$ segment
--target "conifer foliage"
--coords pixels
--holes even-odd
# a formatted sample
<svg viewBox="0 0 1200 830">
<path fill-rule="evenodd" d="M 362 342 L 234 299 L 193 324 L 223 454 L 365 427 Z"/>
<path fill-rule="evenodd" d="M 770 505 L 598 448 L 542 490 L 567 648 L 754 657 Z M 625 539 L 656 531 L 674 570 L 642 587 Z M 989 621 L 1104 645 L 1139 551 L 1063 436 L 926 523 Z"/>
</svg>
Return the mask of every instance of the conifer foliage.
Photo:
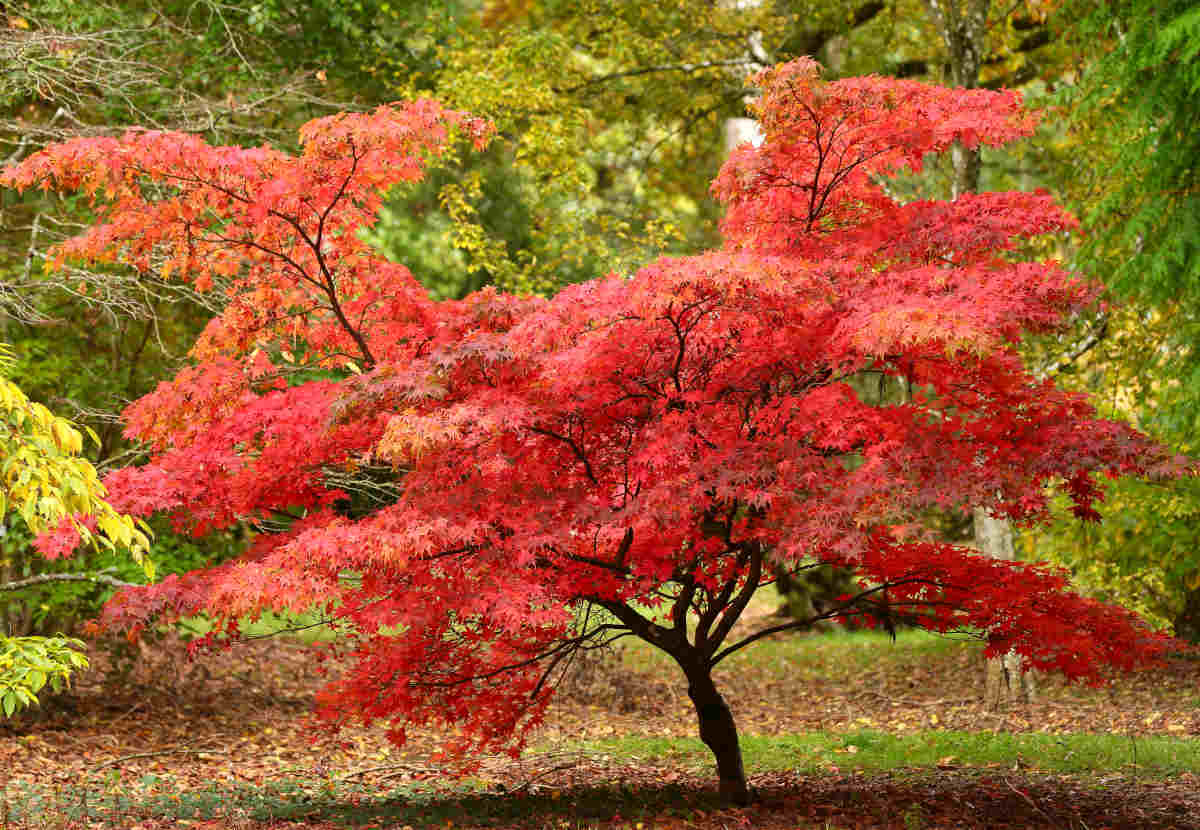
<svg viewBox="0 0 1200 830">
<path fill-rule="evenodd" d="M 115 507 L 138 515 L 163 510 L 199 531 L 250 521 L 263 531 L 240 560 L 117 595 L 104 613 L 107 624 L 137 628 L 156 616 L 210 612 L 234 635 L 240 618 L 269 609 L 319 609 L 343 631 L 349 667 L 321 696 L 328 721 L 385 719 L 398 743 L 407 724 L 454 724 L 446 749 L 459 753 L 515 748 L 543 716 L 557 677 L 575 651 L 633 634 L 666 651 L 680 666 L 727 796 L 749 798 L 733 718 L 711 676 L 722 659 L 770 632 L 734 629 L 750 598 L 780 563 L 793 570 L 825 562 L 857 570 L 863 589 L 828 614 L 905 615 L 932 629 L 981 631 L 995 654 L 1015 650 L 1034 666 L 1089 680 L 1152 659 L 1160 645 L 1129 613 L 1071 594 L 1061 574 L 1025 564 L 990 560 L 925 534 L 921 513 L 983 505 L 1023 523 L 1046 517 L 1046 484 L 1062 483 L 1082 517 L 1095 517 L 1096 474 L 1173 475 L 1181 466 L 1127 426 L 1097 419 L 1085 399 L 1033 378 L 1014 351 L 1022 331 L 1053 332 L 1095 299 L 1096 289 L 1054 263 L 1022 260 L 1023 242 L 1036 235 L 1071 231 L 1076 223 L 1044 193 L 993 193 L 900 204 L 888 196 L 887 177 L 955 143 L 999 145 L 1030 133 L 1035 122 L 1015 93 L 949 89 L 876 77 L 821 82 L 815 63 L 801 59 L 758 75 L 764 144 L 739 148 L 713 186 L 728 208 L 725 247 L 573 286 L 548 299 L 480 291 L 460 301 L 433 302 L 402 266 L 376 258 L 356 233 L 374 220 L 383 188 L 420 177 L 424 158 L 456 148 L 456 133 L 487 141 L 487 124 L 423 101 L 317 120 L 303 128 L 303 154 L 208 146 L 192 136 L 143 132 L 55 145 L 4 173 L 5 185 L 83 191 L 96 199 L 101 219 L 59 255 L 153 268 L 228 294 L 228 306 L 196 343 L 193 365 L 127 410 L 128 433 L 151 447 L 151 461 L 106 478 Z M 858 391 L 871 384 L 904 384 L 900 402 L 872 405 Z M 46 543 L 69 547 L 69 532 Z"/>
</svg>

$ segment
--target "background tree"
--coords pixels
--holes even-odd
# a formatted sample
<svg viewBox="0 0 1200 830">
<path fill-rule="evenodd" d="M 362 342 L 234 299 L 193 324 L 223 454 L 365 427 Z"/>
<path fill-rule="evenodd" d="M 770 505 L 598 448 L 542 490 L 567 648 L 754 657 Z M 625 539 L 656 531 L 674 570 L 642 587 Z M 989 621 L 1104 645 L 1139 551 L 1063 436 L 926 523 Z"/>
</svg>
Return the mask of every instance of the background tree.
<svg viewBox="0 0 1200 830">
<path fill-rule="evenodd" d="M 104 545 L 109 549 L 126 548 L 150 578 L 155 570 L 145 555 L 150 543 L 143 524 L 118 513 L 104 500 L 105 490 L 94 467 L 80 455 L 84 438 L 69 422 L 50 413 L 44 406 L 30 401 L 16 385 L 0 375 L 0 518 L 8 519 L 10 511 L 20 517 L 26 527 L 37 533 L 64 524 L 75 538 Z M 49 682 L 57 690 L 74 670 L 88 665 L 86 658 L 75 649 L 83 643 L 63 637 L 13 637 L 0 631 L 0 712 L 6 717 L 36 701 L 36 694 Z M 126 585 L 103 573 L 40 575 L 24 582 L 86 581 Z M 10 371 L 13 363 L 10 347 L 0 343 L 0 371 Z M 0 583 L 0 593 L 27 587 L 20 582 Z"/>
<path fill-rule="evenodd" d="M 546 293 L 610 269 L 625 273 L 662 250 L 688 254 L 717 243 L 714 222 L 719 210 L 704 185 L 716 172 L 724 156 L 724 124 L 730 117 L 745 116 L 746 74 L 785 57 L 819 52 L 846 31 L 872 29 L 862 40 L 873 43 L 883 38 L 882 3 L 866 2 L 853 7 L 811 3 L 724 4 L 677 0 L 655 4 L 618 0 L 584 2 L 488 3 L 480 15 L 465 15 L 438 50 L 438 65 L 423 73 L 396 79 L 395 94 L 406 97 L 429 92 L 453 107 L 490 114 L 500 134 L 485 157 L 472 157 L 468 166 L 442 178 L 435 172 L 427 185 L 383 212 L 375 238 L 391 258 L 407 263 L 422 280 L 445 296 L 459 296 L 484 284 Z M 429 221 L 439 222 L 445 238 L 434 257 L 427 255 Z"/>
<path fill-rule="evenodd" d="M 7 4 L 0 34 L 0 55 L 10 69 L 0 81 L 0 146 L 11 163 L 49 142 L 80 136 L 119 135 L 134 124 L 161 129 L 188 129 L 225 143 L 292 142 L 297 123 L 336 107 L 329 98 L 367 77 L 354 53 L 354 72 L 345 71 L 346 45 L 334 35 L 351 37 L 353 11 L 331 21 L 332 9 L 311 3 L 309 22 L 327 29 L 326 50 L 315 50 L 306 66 L 295 64 L 290 39 L 279 34 L 290 22 L 272 17 L 269 4 L 100 2 L 83 4 L 33 0 Z M 80 232 L 95 217 L 86 204 L 60 202 L 40 193 L 6 197 L 0 208 L 0 337 L 15 346 L 12 370 L 26 394 L 94 431 L 99 443 L 87 447 L 87 456 L 101 468 L 128 463 L 138 452 L 122 438 L 118 412 L 175 370 L 207 319 L 220 310 L 214 294 L 204 295 L 154 272 L 131 274 L 105 266 L 68 266 L 52 274 L 43 269 L 45 249 Z M 0 626 L 10 634 L 71 631 L 79 619 L 93 616 L 112 590 L 108 583 L 61 578 L 73 571 L 109 573 L 114 583 L 138 579 L 137 564 L 97 547 L 70 562 L 36 556 L 30 529 L 15 515 L 0 543 L 0 582 L 11 588 L 0 597 Z M 209 539 L 205 551 L 178 537 L 166 523 L 156 523 L 155 558 L 166 571 L 186 570 L 237 550 L 237 539 Z"/>
<path fill-rule="evenodd" d="M 1074 370 L 1072 382 L 1089 390 L 1110 409 L 1188 452 L 1197 445 L 1196 298 L 1197 273 L 1196 160 L 1199 150 L 1192 125 L 1198 118 L 1193 92 L 1199 72 L 1200 8 L 1193 2 L 1158 3 L 1116 2 L 1068 6 L 1063 10 L 1077 21 L 1073 46 L 1085 71 L 1075 84 L 1063 84 L 1061 94 L 1074 116 L 1068 135 L 1074 158 L 1062 180 L 1080 208 L 1087 233 L 1079 257 L 1080 265 L 1103 279 L 1129 310 L 1113 314 L 1104 343 Z M 1200 502 L 1190 480 L 1150 487 L 1131 482 L 1112 482 L 1106 487 L 1113 520 L 1102 527 L 1080 527 L 1066 520 L 1032 541 L 1034 554 L 1068 565 L 1101 593 L 1144 611 L 1162 625 L 1173 625 L 1178 635 L 1196 638 L 1200 624 L 1200 563 L 1194 543 Z"/>
</svg>

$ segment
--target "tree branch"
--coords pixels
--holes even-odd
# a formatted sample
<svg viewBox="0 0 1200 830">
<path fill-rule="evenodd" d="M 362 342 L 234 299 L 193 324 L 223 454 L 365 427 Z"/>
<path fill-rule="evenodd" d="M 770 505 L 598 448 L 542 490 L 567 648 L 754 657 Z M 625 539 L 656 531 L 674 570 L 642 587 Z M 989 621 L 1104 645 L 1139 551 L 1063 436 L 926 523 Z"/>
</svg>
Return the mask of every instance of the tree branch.
<svg viewBox="0 0 1200 830">
<path fill-rule="evenodd" d="M 507 672 L 531 666 L 545 659 L 580 648 L 586 648 L 587 641 L 606 631 L 628 632 L 625 625 L 601 624 L 591 631 L 562 641 L 545 651 L 524 660 L 504 665 L 492 670 L 478 674 L 458 677 L 452 680 L 438 681 L 409 681 L 409 685 L 416 687 L 441 688 L 450 688 L 478 681 L 491 679 Z M 619 633 L 607 641 L 607 643 L 626 635 Z M 540 689 L 542 685 L 540 681 L 537 688 Z"/>
<path fill-rule="evenodd" d="M 1069 352 L 1037 372 L 1036 375 L 1039 380 L 1050 378 L 1103 341 L 1108 334 L 1109 318 L 1108 313 L 1102 313 L 1098 319 L 1098 325 Z"/>
<path fill-rule="evenodd" d="M 882 12 L 887 9 L 888 4 L 877 0 L 869 0 L 851 11 L 845 26 L 839 27 L 828 27 L 812 30 L 802 30 L 788 36 L 777 50 L 777 54 L 790 56 L 817 55 L 830 40 L 873 20 Z"/>
<path fill-rule="evenodd" d="M 718 595 L 710 599 L 698 620 L 695 633 L 695 640 L 697 647 L 702 648 L 707 644 L 709 631 L 719 614 L 729 603 L 736 585 L 736 578 L 725 584 Z M 743 547 L 739 552 L 735 568 L 738 573 L 749 564 L 749 552 Z"/>
<path fill-rule="evenodd" d="M 724 640 L 745 609 L 759 585 L 762 575 L 762 567 L 765 556 L 764 546 L 760 543 L 753 542 L 749 555 L 749 571 L 746 576 L 746 580 L 736 598 L 727 607 L 728 609 L 705 644 L 707 653 L 712 653 Z"/>
<path fill-rule="evenodd" d="M 119 588 L 130 587 L 139 587 L 139 584 L 123 581 L 101 572 L 92 574 L 54 573 L 37 575 L 20 580 L 0 583 L 0 592 L 14 591 L 38 585 L 59 582 L 92 582 Z"/>
<path fill-rule="evenodd" d="M 531 432 L 555 439 L 567 444 L 572 450 L 577 459 L 583 463 L 586 476 L 592 483 L 598 483 L 590 462 L 583 450 L 576 441 L 568 436 L 558 434 L 548 429 L 537 427 L 530 427 Z"/>
<path fill-rule="evenodd" d="M 866 598 L 896 586 L 916 580 L 903 580 L 898 582 L 889 582 L 864 591 L 844 603 L 827 611 L 804 620 L 796 620 L 762 629 L 746 637 L 721 651 L 710 660 L 710 667 L 716 665 L 726 657 L 760 639 L 775 633 L 809 627 L 819 621 L 840 616 Z"/>
<path fill-rule="evenodd" d="M 567 554 L 566 559 L 614 571 L 622 574 L 629 575 L 630 571 L 626 564 L 627 557 L 633 541 L 633 531 L 630 527 L 625 533 L 612 561 L 608 561 L 597 557 L 591 557 L 580 554 Z"/>
<path fill-rule="evenodd" d="M 686 637 L 680 637 L 674 630 L 660 625 L 647 618 L 622 601 L 593 598 L 592 602 L 608 611 L 633 633 L 642 639 L 676 657 L 686 645 Z"/>
<path fill-rule="evenodd" d="M 657 65 L 615 72 L 595 77 L 575 86 L 553 90 L 558 93 L 569 95 L 587 88 L 623 78 L 631 77 L 662 72 L 674 72 L 691 73 L 707 69 L 740 66 L 755 66 L 759 63 L 751 57 L 690 63 L 669 64 Z"/>
</svg>

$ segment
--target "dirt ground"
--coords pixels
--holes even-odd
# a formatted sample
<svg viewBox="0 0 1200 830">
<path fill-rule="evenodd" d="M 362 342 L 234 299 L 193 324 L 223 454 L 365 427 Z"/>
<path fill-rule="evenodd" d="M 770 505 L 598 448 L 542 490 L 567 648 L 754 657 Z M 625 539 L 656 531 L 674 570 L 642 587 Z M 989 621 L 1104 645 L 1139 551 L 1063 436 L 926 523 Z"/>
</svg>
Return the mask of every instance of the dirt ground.
<svg viewBox="0 0 1200 830">
<path fill-rule="evenodd" d="M 288 777 L 359 782 L 368 787 L 441 778 L 443 772 L 428 761 L 436 736 L 418 733 L 402 750 L 387 746 L 377 729 L 348 730 L 335 738 L 316 732 L 306 718 L 314 691 L 322 681 L 303 645 L 264 638 L 191 663 L 177 646 L 149 646 L 128 673 L 105 676 L 103 655 L 70 695 L 48 702 L 44 712 L 0 723 L 0 763 L 6 791 L 32 785 L 68 790 L 83 781 L 143 780 L 168 774 L 180 790 L 224 785 L 259 786 Z M 844 731 L 867 728 L 900 733 L 933 729 L 1068 732 L 1106 732 L 1200 738 L 1200 660 L 1180 660 L 1162 672 L 1124 679 L 1105 691 L 1068 687 L 1052 678 L 1040 678 L 1041 695 L 1034 705 L 997 714 L 984 711 L 978 652 L 956 647 L 901 666 L 895 662 L 851 668 L 832 655 L 826 682 L 819 663 L 797 670 L 763 661 L 744 660 L 719 677 L 743 733 L 767 735 L 821 730 Z M 699 799 L 685 820 L 664 815 L 648 827 L 795 827 L 803 820 L 816 827 L 1155 827 L 1200 828 L 1200 782 L 1193 776 L 1157 783 L 1114 774 L 1109 786 L 1019 769 L 990 771 L 947 769 L 920 775 L 838 773 L 816 776 L 769 772 L 751 781 L 761 797 L 751 809 L 731 810 Z M 567 685 L 535 742 L 546 748 L 562 741 L 630 735 L 693 736 L 695 720 L 681 682 L 652 666 L 631 672 L 597 664 Z M 666 790 L 708 792 L 713 781 L 696 770 L 672 770 L 648 758 L 638 762 L 548 749 L 519 759 L 488 758 L 476 776 L 500 798 L 512 793 L 579 793 L 618 786 L 652 802 Z M 566 801 L 539 826 L 627 827 L 620 815 L 595 815 L 595 826 L 560 823 L 573 813 Z M 177 826 L 165 820 L 145 819 L 144 828 Z M 268 827 L 247 820 L 243 827 Z"/>
</svg>

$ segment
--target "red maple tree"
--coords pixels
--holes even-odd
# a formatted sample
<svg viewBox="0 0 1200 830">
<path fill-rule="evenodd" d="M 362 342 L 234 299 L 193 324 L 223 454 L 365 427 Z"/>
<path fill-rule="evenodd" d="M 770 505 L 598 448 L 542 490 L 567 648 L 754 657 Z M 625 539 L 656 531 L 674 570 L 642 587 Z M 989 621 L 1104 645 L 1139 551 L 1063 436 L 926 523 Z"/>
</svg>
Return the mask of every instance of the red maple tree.
<svg viewBox="0 0 1200 830">
<path fill-rule="evenodd" d="M 148 132 L 55 145 L 3 173 L 3 184 L 83 191 L 96 199 L 100 220 L 58 255 L 158 269 L 225 293 L 229 303 L 194 346 L 195 364 L 127 409 L 128 434 L 150 447 L 150 462 L 107 477 L 113 505 L 137 515 L 166 510 L 198 532 L 246 521 L 261 531 L 240 559 L 117 595 L 104 612 L 107 623 L 137 628 L 157 615 L 212 614 L 232 636 L 240 619 L 262 612 L 317 609 L 342 631 L 350 665 L 319 699 L 329 721 L 387 719 L 398 743 L 407 724 L 453 723 L 450 751 L 513 750 L 543 717 L 557 674 L 574 652 L 632 634 L 667 652 L 680 666 L 726 795 L 749 798 L 734 720 L 712 677 L 722 659 L 764 636 L 811 620 L 733 634 L 750 598 L 780 566 L 793 571 L 828 562 L 858 571 L 863 588 L 823 616 L 901 614 L 930 629 L 979 631 L 994 654 L 1014 650 L 1033 666 L 1087 679 L 1149 660 L 1162 645 L 1130 613 L 1071 594 L 1062 574 L 1029 564 L 993 560 L 929 536 L 920 515 L 981 505 L 1023 523 L 1046 518 L 1048 484 L 1061 483 L 1081 516 L 1094 517 L 1095 474 L 1173 474 L 1179 465 L 1126 425 L 1097 419 L 1087 400 L 1031 376 L 1015 351 L 1022 332 L 1056 332 L 1096 299 L 1096 289 L 1056 263 L 1021 259 L 1028 239 L 1077 227 L 1046 193 L 969 193 L 953 201 L 896 201 L 887 179 L 955 143 L 999 145 L 1032 132 L 1035 121 L 1012 91 L 957 90 L 876 77 L 820 82 L 815 64 L 803 59 L 758 75 L 764 144 L 737 149 L 713 186 L 728 208 L 723 249 L 654 262 L 630 277 L 610 275 L 542 299 L 483 290 L 460 301 L 434 302 L 403 266 L 381 260 L 361 240 L 388 186 L 420 177 L 425 160 L 454 146 L 456 132 L 487 141 L 488 125 L 426 101 L 316 120 L 303 129 L 303 153 L 210 146 L 191 136 Z M 907 392 L 894 402 L 869 400 L 864 388 L 901 382 Z M 74 542 L 63 533 L 42 545 L 64 553 Z"/>
</svg>

